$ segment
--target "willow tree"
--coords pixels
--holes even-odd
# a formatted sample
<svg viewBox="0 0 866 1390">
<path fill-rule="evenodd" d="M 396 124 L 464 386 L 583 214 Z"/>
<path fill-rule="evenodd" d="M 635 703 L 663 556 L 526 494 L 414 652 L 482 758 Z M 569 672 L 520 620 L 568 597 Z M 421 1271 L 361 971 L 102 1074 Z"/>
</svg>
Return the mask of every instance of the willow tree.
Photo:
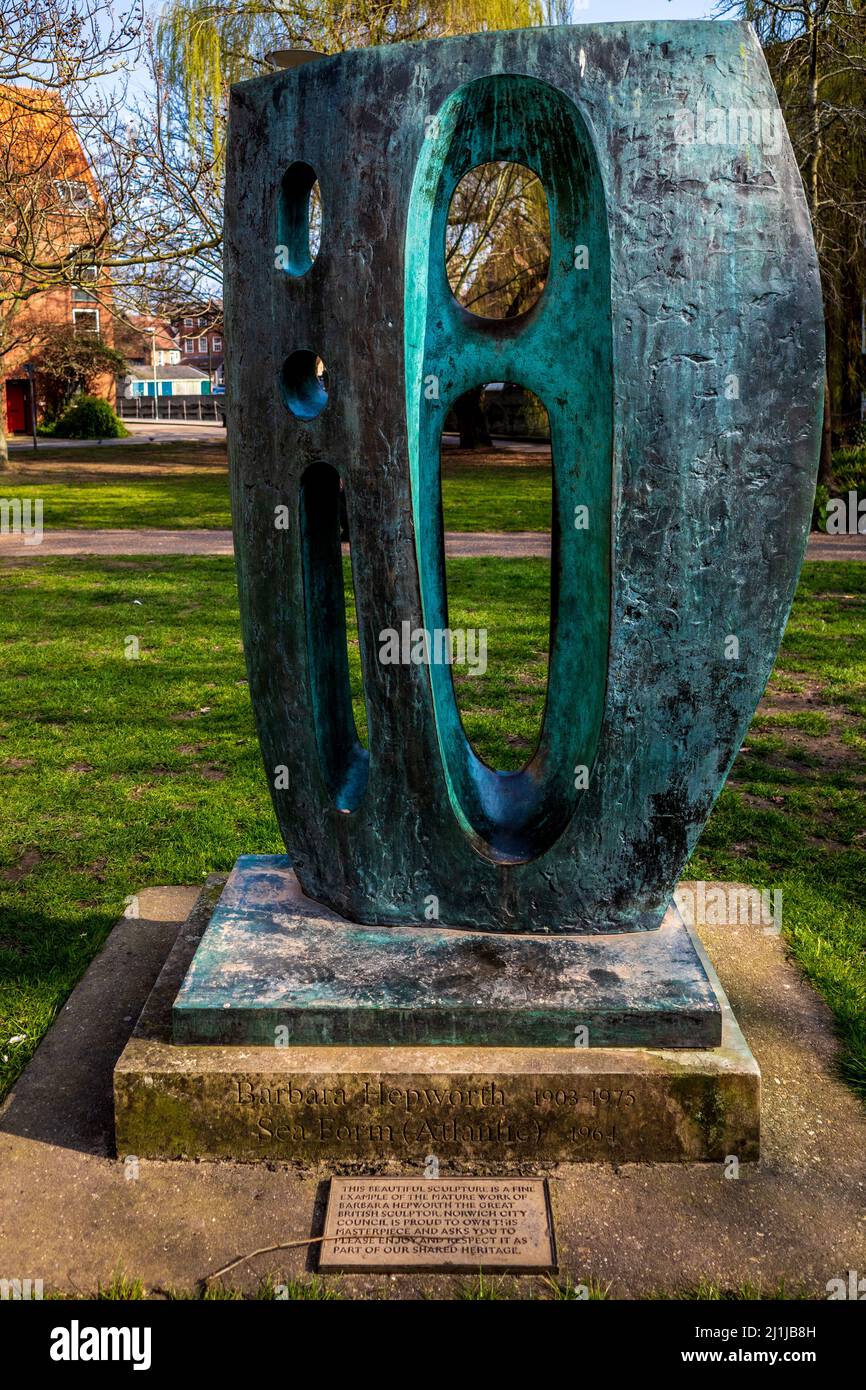
<svg viewBox="0 0 866 1390">
<path fill-rule="evenodd" d="M 228 89 L 232 83 L 273 70 L 267 55 L 280 49 L 297 48 L 328 54 L 359 48 L 473 32 L 530 27 L 569 21 L 572 0 L 327 0 L 169 0 L 158 30 L 158 45 L 167 83 L 184 104 L 191 142 L 207 140 L 219 163 L 223 152 Z M 546 198 L 540 183 L 530 172 L 515 165 L 485 165 L 463 181 L 450 210 L 447 254 L 449 277 L 458 299 L 476 312 L 496 317 L 516 314 L 533 301 L 546 277 L 549 253 Z M 461 421 L 461 437 L 467 445 L 483 425 L 482 388 L 477 389 L 466 421 Z"/>
<path fill-rule="evenodd" d="M 159 25 L 158 39 L 167 77 L 182 92 L 192 129 L 208 127 L 218 147 L 224 125 L 227 90 L 232 83 L 272 70 L 266 54 L 283 48 L 301 48 L 327 54 L 365 47 L 472 32 L 568 22 L 571 0 L 407 0 L 168 0 Z"/>
<path fill-rule="evenodd" d="M 541 294 L 548 275 L 550 256 L 550 232 L 547 200 L 542 183 L 532 171 L 518 163 L 501 161 L 480 165 L 468 171 L 455 189 L 448 215 L 445 245 L 445 262 L 449 284 L 457 300 L 472 313 L 489 318 L 513 318 L 529 309 Z M 484 409 L 484 385 L 479 385 L 459 398 L 454 407 L 461 448 L 489 448 L 492 444 Z"/>
</svg>

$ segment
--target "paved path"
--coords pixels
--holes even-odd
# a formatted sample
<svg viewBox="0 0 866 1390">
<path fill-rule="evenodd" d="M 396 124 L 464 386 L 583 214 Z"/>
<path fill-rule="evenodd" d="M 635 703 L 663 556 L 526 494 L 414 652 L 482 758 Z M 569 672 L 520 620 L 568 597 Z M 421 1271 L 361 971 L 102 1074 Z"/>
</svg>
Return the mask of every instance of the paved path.
<svg viewBox="0 0 866 1390">
<path fill-rule="evenodd" d="M 806 558 L 810 560 L 866 561 L 866 535 L 842 535 L 838 536 L 820 535 L 816 533 L 810 537 Z"/>
<path fill-rule="evenodd" d="M 130 432 L 129 438 L 98 440 L 69 440 L 51 437 L 40 437 L 38 448 L 91 448 L 96 452 L 103 446 L 131 445 L 155 442 L 226 442 L 226 430 L 221 422 L 197 421 L 190 420 L 156 421 L 125 419 L 123 422 Z M 493 437 L 492 446 L 496 452 L 507 453 L 536 454 L 547 457 L 550 452 L 549 444 L 538 441 Z M 20 435 L 8 439 L 9 451 L 23 451 L 29 454 L 34 454 L 31 436 Z M 459 436 L 449 432 L 442 436 L 447 448 L 459 449 Z"/>
<path fill-rule="evenodd" d="M 14 437 L 8 441 L 10 453 L 25 453 L 27 464 L 38 459 L 41 450 L 72 449 L 90 448 L 96 458 L 102 447 L 132 446 L 152 443 L 179 442 L 208 442 L 225 443 L 226 432 L 222 424 L 204 421 L 185 424 L 181 421 L 163 422 L 124 420 L 124 424 L 131 431 L 128 438 L 97 440 L 90 439 L 72 440 L 49 437 L 40 438 L 36 452 L 29 436 Z"/>
<path fill-rule="evenodd" d="M 117 556 L 154 555 L 232 555 L 232 533 L 227 530 L 134 529 L 84 530 L 45 530 L 40 544 L 29 544 L 19 536 L 0 535 L 0 556 L 39 558 L 43 556 L 70 556 L 93 555 Z"/>
<path fill-rule="evenodd" d="M 230 555 L 232 551 L 231 531 L 224 530 L 187 529 L 120 529 L 114 530 L 47 530 L 39 545 L 28 544 L 15 535 L 0 535 L 0 556 L 9 558 L 69 555 L 133 556 L 138 555 Z M 508 558 L 545 557 L 549 554 L 549 537 L 541 532 L 479 532 L 471 533 L 447 532 L 446 553 L 454 557 L 489 556 Z M 866 535 L 844 536 L 812 535 L 806 556 L 810 560 L 866 561 Z"/>
</svg>

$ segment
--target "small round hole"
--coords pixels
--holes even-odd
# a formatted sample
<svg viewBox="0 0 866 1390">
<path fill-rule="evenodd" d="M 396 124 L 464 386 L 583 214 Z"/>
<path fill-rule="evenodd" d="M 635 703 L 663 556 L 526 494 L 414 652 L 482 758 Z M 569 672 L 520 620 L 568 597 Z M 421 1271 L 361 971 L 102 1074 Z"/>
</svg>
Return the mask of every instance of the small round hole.
<svg viewBox="0 0 866 1390">
<path fill-rule="evenodd" d="M 291 354 L 284 363 L 281 375 L 281 386 L 284 403 L 295 416 L 302 419 L 312 419 L 324 409 L 328 399 L 328 376 L 324 361 L 315 353 L 308 350 L 298 350 Z"/>
</svg>

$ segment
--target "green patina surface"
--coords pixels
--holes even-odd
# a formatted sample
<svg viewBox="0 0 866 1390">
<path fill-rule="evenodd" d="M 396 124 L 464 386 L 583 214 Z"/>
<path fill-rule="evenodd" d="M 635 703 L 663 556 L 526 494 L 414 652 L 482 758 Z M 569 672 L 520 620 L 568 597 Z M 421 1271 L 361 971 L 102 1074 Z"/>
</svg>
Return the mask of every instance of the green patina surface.
<svg viewBox="0 0 866 1390">
<path fill-rule="evenodd" d="M 172 1036 L 175 1043 L 224 1043 L 296 1046 L 358 1044 L 584 1047 L 635 1046 L 674 1048 L 716 1047 L 721 1043 L 722 1023 L 718 999 L 680 916 L 673 908 L 660 930 L 647 936 L 587 937 L 495 934 L 412 927 L 371 928 L 352 924 L 304 898 L 285 856 L 249 856 L 238 859 L 173 1006 Z"/>
<path fill-rule="evenodd" d="M 227 324 L 233 508 L 250 691 L 276 812 L 289 857 L 307 894 L 359 923 L 426 925 L 431 895 L 444 925 L 516 932 L 616 932 L 657 927 L 762 695 L 793 596 L 814 494 L 823 377 L 821 297 L 803 190 L 759 45 L 745 24 L 690 22 L 585 26 L 478 35 L 341 54 L 237 87 L 232 94 L 226 229 Z M 499 773 L 479 760 L 462 733 L 448 670 L 379 661 L 381 631 L 447 622 L 447 588 L 441 556 L 438 435 L 455 394 L 485 378 L 513 378 L 537 391 L 552 416 L 555 495 L 547 706 L 538 750 L 522 771 Z M 542 176 L 551 215 L 553 256 L 546 290 L 530 313 L 506 325 L 468 319 L 451 299 L 444 277 L 442 228 L 451 188 L 473 161 L 522 159 Z M 337 574 L 338 481 L 347 500 L 369 751 L 361 748 L 352 718 Z M 737 127 L 712 140 L 684 119 L 701 101 L 707 109 L 769 112 L 772 138 L 743 140 Z M 299 253 L 308 170 L 315 171 L 323 201 L 321 247 L 312 265 Z M 327 365 L 327 394 L 303 369 L 318 353 Z M 282 231 L 292 243 L 288 274 L 271 255 Z M 573 506 L 589 506 L 589 530 L 573 527 Z M 587 787 L 573 785 L 578 764 L 590 768 Z M 287 507 L 288 529 L 274 527 L 276 506 Z"/>
<path fill-rule="evenodd" d="M 406 238 L 406 407 L 414 529 L 424 625 L 429 632 L 450 627 L 444 557 L 439 441 L 444 415 L 459 395 L 490 380 L 517 381 L 534 392 L 548 410 L 555 477 L 548 693 L 541 738 L 531 760 L 517 773 L 494 771 L 476 755 L 463 732 L 449 666 L 430 665 L 435 722 L 449 800 L 459 823 L 481 852 L 507 863 L 532 859 L 557 841 L 581 796 L 574 768 L 593 766 L 603 716 L 609 638 L 613 396 L 608 215 L 599 168 L 586 123 L 571 100 L 548 83 L 513 75 L 496 75 L 468 83 L 447 98 L 419 159 L 410 200 Z M 526 315 L 503 321 L 483 320 L 463 310 L 449 289 L 443 252 L 450 200 L 462 176 L 477 165 L 509 159 L 532 169 L 543 182 L 549 203 L 550 267 L 543 296 Z M 438 409 L 425 383 L 435 383 Z"/>
</svg>

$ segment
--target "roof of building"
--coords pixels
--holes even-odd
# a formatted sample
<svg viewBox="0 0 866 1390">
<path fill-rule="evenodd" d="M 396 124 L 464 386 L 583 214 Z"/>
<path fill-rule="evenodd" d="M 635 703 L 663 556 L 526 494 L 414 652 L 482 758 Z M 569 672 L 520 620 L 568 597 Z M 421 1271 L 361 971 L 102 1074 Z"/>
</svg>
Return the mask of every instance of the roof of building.
<svg viewBox="0 0 866 1390">
<path fill-rule="evenodd" d="M 203 380 L 207 379 L 208 374 L 188 365 L 169 365 L 161 366 L 157 363 L 156 370 L 156 380 Z M 126 373 L 129 377 L 144 380 L 153 380 L 153 368 L 147 365 L 140 367 L 130 363 Z"/>
<path fill-rule="evenodd" d="M 70 117 L 58 95 L 41 89 L 6 84 L 0 87 L 0 148 L 10 152 L 16 176 L 76 180 L 85 182 L 94 201 L 99 203 L 99 193 L 84 149 Z"/>
<path fill-rule="evenodd" d="M 179 308 L 172 315 L 172 322 L 176 323 L 186 317 L 205 316 L 209 315 L 217 318 L 221 316 L 223 311 L 222 300 L 214 298 L 207 301 L 196 301 Z"/>
<path fill-rule="evenodd" d="M 128 314 L 115 323 L 115 342 L 120 351 L 125 351 L 129 348 L 143 346 L 149 354 L 152 335 L 151 329 L 156 328 L 155 342 L 157 350 L 168 351 L 180 351 L 180 344 L 172 333 L 168 322 L 155 316 Z"/>
</svg>

